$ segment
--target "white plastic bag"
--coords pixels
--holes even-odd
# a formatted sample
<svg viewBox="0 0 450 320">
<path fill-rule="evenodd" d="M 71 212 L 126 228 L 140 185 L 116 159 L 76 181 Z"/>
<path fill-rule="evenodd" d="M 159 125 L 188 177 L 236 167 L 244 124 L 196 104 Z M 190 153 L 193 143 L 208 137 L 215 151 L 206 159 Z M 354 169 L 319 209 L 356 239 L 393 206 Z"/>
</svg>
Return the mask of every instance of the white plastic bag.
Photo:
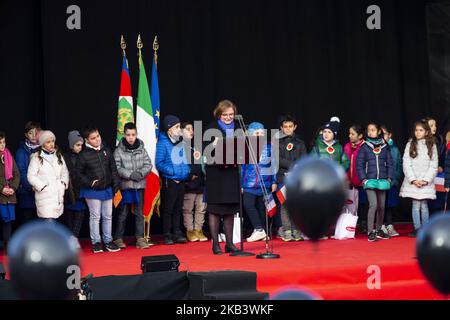
<svg viewBox="0 0 450 320">
<path fill-rule="evenodd" d="M 241 228 L 240 217 L 238 213 L 236 213 L 234 217 L 233 236 L 233 243 L 240 243 L 241 241 Z"/>
<path fill-rule="evenodd" d="M 354 188 L 352 188 L 347 190 L 346 195 L 346 199 L 342 213 L 343 212 L 349 212 L 355 215 L 357 215 L 358 209 L 359 197 L 359 193 L 358 189 Z"/>
<path fill-rule="evenodd" d="M 233 243 L 240 243 L 241 239 L 241 227 L 239 215 L 237 212 L 234 217 L 233 236 Z M 219 237 L 219 242 L 225 242 L 226 239 L 225 234 L 221 233 L 219 233 L 218 239 Z"/>
<path fill-rule="evenodd" d="M 336 226 L 334 238 L 338 240 L 351 239 L 355 238 L 355 234 L 358 217 L 358 216 L 353 214 L 349 211 L 347 209 L 347 211 L 341 214 L 337 221 Z"/>
</svg>

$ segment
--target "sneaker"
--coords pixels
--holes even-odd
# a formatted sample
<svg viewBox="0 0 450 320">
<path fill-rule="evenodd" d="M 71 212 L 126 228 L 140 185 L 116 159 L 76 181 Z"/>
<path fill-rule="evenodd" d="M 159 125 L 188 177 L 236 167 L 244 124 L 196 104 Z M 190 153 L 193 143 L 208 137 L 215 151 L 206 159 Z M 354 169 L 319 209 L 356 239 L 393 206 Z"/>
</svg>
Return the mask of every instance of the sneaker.
<svg viewBox="0 0 450 320">
<path fill-rule="evenodd" d="M 294 240 L 297 241 L 303 241 L 304 239 L 300 231 L 296 230 L 294 230 L 292 235 Z"/>
<path fill-rule="evenodd" d="M 180 233 L 181 234 L 176 234 L 174 237 L 173 242 L 177 243 L 178 244 L 182 244 L 187 243 L 187 239 Z"/>
<path fill-rule="evenodd" d="M 266 238 L 266 232 L 263 230 L 254 230 L 250 237 L 246 238 L 247 242 L 254 242 L 267 239 Z"/>
<path fill-rule="evenodd" d="M 283 235 L 282 240 L 286 242 L 293 241 L 294 239 L 292 235 L 292 232 L 290 231 L 285 231 Z"/>
<path fill-rule="evenodd" d="M 186 233 L 186 237 L 189 242 L 194 242 L 199 241 L 199 239 L 195 230 L 188 230 Z"/>
<path fill-rule="evenodd" d="M 284 233 L 283 229 L 281 226 L 279 229 L 278 227 L 277 233 L 277 237 L 281 239 L 282 237 L 283 239 Z"/>
<path fill-rule="evenodd" d="M 110 243 L 105 244 L 105 247 L 107 251 L 112 252 L 117 252 L 121 250 L 114 242 L 110 242 Z"/>
<path fill-rule="evenodd" d="M 368 234 L 368 240 L 369 242 L 373 242 L 377 240 L 377 232 L 374 230 Z"/>
<path fill-rule="evenodd" d="M 407 235 L 410 237 L 416 237 L 417 235 L 418 229 L 416 229 Z"/>
<path fill-rule="evenodd" d="M 141 249 L 146 249 L 150 247 L 150 246 L 144 238 L 138 238 L 136 242 L 136 248 Z"/>
<path fill-rule="evenodd" d="M 79 242 L 78 238 L 76 238 L 76 237 L 72 235 L 70 238 L 70 240 L 77 249 L 81 249 L 81 246 Z"/>
<path fill-rule="evenodd" d="M 171 235 L 169 234 L 168 234 L 164 236 L 164 244 L 167 245 L 173 245 L 174 243 L 174 242 Z"/>
<path fill-rule="evenodd" d="M 328 236 L 324 236 L 319 239 L 320 240 L 327 240 L 330 238 Z"/>
<path fill-rule="evenodd" d="M 96 253 L 100 253 L 104 252 L 102 247 L 101 243 L 95 243 L 94 245 L 93 243 L 92 250 L 94 254 Z"/>
<path fill-rule="evenodd" d="M 302 236 L 305 241 L 309 241 L 311 239 L 304 234 L 305 233 L 301 233 Z"/>
<path fill-rule="evenodd" d="M 197 233 L 196 234 L 200 242 L 204 242 L 209 240 L 208 239 L 204 234 L 202 230 L 195 230 L 193 231 Z"/>
<path fill-rule="evenodd" d="M 386 227 L 387 231 L 387 233 L 390 237 L 394 237 L 399 236 L 399 233 L 395 230 L 393 225 L 391 224 Z"/>
<path fill-rule="evenodd" d="M 125 242 L 124 244 L 123 239 L 118 239 L 114 241 L 114 244 L 121 249 L 125 249 L 126 247 Z"/>
<path fill-rule="evenodd" d="M 386 233 L 380 228 L 376 233 L 376 237 L 379 239 L 385 240 L 390 239 L 390 236 Z"/>
</svg>

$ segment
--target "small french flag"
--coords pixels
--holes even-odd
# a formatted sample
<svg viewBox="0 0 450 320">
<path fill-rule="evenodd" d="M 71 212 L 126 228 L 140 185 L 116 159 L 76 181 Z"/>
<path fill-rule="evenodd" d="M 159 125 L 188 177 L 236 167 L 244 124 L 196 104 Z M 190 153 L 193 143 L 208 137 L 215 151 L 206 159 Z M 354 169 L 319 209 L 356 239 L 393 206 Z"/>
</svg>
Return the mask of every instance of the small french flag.
<svg viewBox="0 0 450 320">
<path fill-rule="evenodd" d="M 266 210 L 266 214 L 270 217 L 272 217 L 276 214 L 277 210 L 276 204 L 272 194 L 270 193 L 265 201 Z"/>
<path fill-rule="evenodd" d="M 284 185 L 276 194 L 277 197 L 281 205 L 283 205 L 285 203 L 286 199 L 286 188 Z"/>
<path fill-rule="evenodd" d="M 436 177 L 435 177 L 434 181 L 436 192 L 445 192 L 445 186 L 444 188 L 445 180 L 444 175 L 445 174 L 441 173 Z"/>
</svg>

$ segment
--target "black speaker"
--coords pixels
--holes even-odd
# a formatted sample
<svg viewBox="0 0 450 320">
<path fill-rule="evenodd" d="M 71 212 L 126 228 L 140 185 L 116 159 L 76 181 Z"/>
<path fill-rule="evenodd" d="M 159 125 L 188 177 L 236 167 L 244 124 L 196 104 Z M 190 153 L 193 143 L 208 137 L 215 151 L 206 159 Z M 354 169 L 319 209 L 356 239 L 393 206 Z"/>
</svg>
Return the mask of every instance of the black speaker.
<svg viewBox="0 0 450 320">
<path fill-rule="evenodd" d="M 142 257 L 141 262 L 141 269 L 143 273 L 150 272 L 179 272 L 178 268 L 180 264 L 178 258 L 174 255 L 159 255 L 155 256 L 146 256 Z"/>
<path fill-rule="evenodd" d="M 263 300 L 268 298 L 268 293 L 262 292 L 257 292 L 256 285 L 257 274 L 254 272 L 228 270 L 226 271 L 196 272 L 191 272 L 188 274 L 189 282 L 189 295 L 191 300 Z"/>
</svg>

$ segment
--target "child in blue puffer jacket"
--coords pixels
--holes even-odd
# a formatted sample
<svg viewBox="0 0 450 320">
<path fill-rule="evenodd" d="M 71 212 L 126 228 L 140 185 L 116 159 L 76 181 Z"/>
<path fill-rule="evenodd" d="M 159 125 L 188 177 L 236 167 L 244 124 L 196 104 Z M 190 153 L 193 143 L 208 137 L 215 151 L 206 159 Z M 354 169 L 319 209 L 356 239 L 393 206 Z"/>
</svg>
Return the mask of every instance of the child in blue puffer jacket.
<svg viewBox="0 0 450 320">
<path fill-rule="evenodd" d="M 184 195 L 185 182 L 191 179 L 190 168 L 187 162 L 186 152 L 181 138 L 182 134 L 179 117 L 168 115 L 163 119 L 162 128 L 165 132 L 160 132 L 156 150 L 156 167 L 162 180 L 161 192 L 162 214 L 164 238 L 164 244 L 186 243 L 187 241 L 180 228 Z"/>
<path fill-rule="evenodd" d="M 379 125 L 374 123 L 368 123 L 365 142 L 361 147 L 357 157 L 357 174 L 366 191 L 369 202 L 368 219 L 368 241 L 372 242 L 378 239 L 387 239 L 391 238 L 381 228 L 383 223 L 386 197 L 386 191 L 390 189 L 394 176 L 394 169 L 392 157 L 389 146 L 383 138 L 381 129 Z M 374 229 L 374 223 L 376 215 L 376 229 Z"/>
<path fill-rule="evenodd" d="M 242 180 L 243 204 L 246 212 L 254 229 L 252 235 L 246 240 L 249 242 L 253 242 L 263 240 L 266 238 L 266 233 L 263 227 L 266 213 L 262 188 L 264 186 L 269 193 L 275 192 L 277 188 L 276 173 L 272 166 L 271 155 L 271 144 L 267 144 L 262 148 L 262 152 L 258 164 L 248 164 L 242 165 L 241 182 Z M 264 126 L 258 122 L 254 122 L 249 125 L 248 130 L 249 136 L 255 136 L 264 137 L 265 135 Z"/>
</svg>

